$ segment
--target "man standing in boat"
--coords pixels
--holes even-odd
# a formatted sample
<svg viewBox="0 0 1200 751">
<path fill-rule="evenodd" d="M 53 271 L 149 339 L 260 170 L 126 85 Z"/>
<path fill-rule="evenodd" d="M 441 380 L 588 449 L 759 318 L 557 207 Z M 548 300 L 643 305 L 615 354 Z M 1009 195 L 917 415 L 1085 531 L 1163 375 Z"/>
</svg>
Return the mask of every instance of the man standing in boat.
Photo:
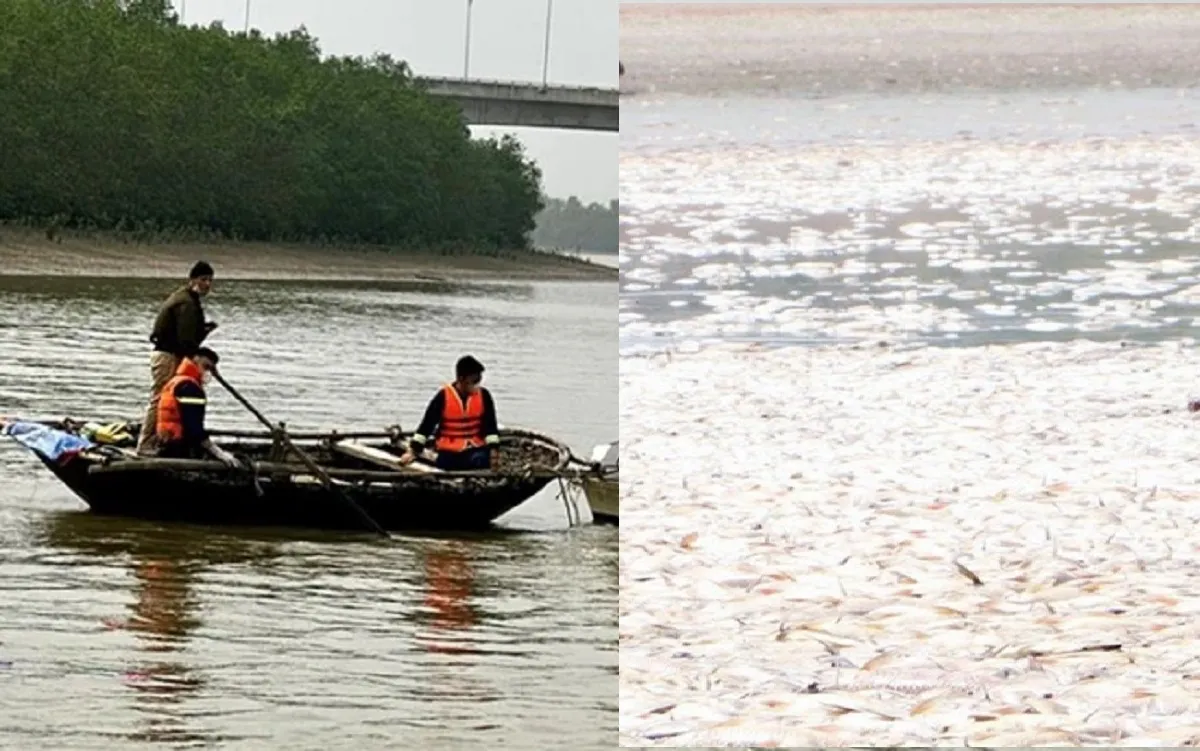
<svg viewBox="0 0 1200 751">
<path fill-rule="evenodd" d="M 492 449 L 499 444 L 498 426 L 493 399 L 489 391 L 481 386 L 484 365 L 468 354 L 457 361 L 455 381 L 444 386 L 430 401 L 422 421 L 410 441 L 408 449 L 399 461 L 408 465 L 424 450 L 429 439 L 433 438 L 437 455 L 436 466 L 447 471 L 488 469 L 491 465 Z"/>
<path fill-rule="evenodd" d="M 195 353 L 208 335 L 217 327 L 216 323 L 205 321 L 201 299 L 211 292 L 214 273 L 212 266 L 204 261 L 198 261 L 192 266 L 187 284 L 172 293 L 163 304 L 158 312 L 150 338 L 154 345 L 150 363 L 152 385 L 150 398 L 143 420 L 137 447 L 139 454 L 150 450 L 150 439 L 154 436 L 159 400 L 163 387 L 176 373 L 182 359 Z"/>
<path fill-rule="evenodd" d="M 200 347 L 195 353 L 182 359 L 174 375 L 163 387 L 157 409 L 154 449 L 157 456 L 164 458 L 204 458 L 209 454 L 230 467 L 239 467 L 239 463 L 233 455 L 211 442 L 205 428 L 205 419 L 207 400 L 204 386 L 219 360 L 218 355 L 208 347 Z"/>
</svg>

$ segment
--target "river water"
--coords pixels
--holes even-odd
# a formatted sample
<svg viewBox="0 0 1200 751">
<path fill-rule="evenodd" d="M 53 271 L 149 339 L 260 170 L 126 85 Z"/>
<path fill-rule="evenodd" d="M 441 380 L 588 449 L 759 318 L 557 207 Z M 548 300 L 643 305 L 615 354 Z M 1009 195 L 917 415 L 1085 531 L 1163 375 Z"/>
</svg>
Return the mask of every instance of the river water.
<svg viewBox="0 0 1200 751">
<path fill-rule="evenodd" d="M 1071 332 L 1144 336 L 1179 330 L 1196 309 L 1197 218 L 1200 99 L 1194 74 L 1172 58 L 1199 51 L 1200 14 L 1185 7 L 1099 9 L 813 10 L 794 4 L 743 11 L 646 7 L 623 15 L 622 47 L 628 79 L 623 82 L 621 150 L 621 338 L 623 351 L 691 340 L 761 339 L 798 342 L 877 338 L 955 343 L 1070 336 Z M 717 34 L 721 43 L 677 48 L 678 40 Z"/>
<path fill-rule="evenodd" d="M 623 349 L 690 340 L 762 339 L 779 342 L 878 339 L 964 344 L 1076 335 L 1154 337 L 1179 333 L 1189 325 L 1200 301 L 1197 202 L 1200 197 L 1200 139 L 1192 134 L 1200 118 L 1200 93 L 1190 89 L 1140 91 L 899 96 L 887 99 L 854 96 L 808 101 L 749 99 L 712 103 L 664 98 L 635 105 L 622 121 L 632 145 L 622 158 L 621 340 Z"/>
<path fill-rule="evenodd" d="M 143 524 L 92 517 L 25 452 L 7 441 L 0 445 L 0 577 L 5 595 L 0 622 L 0 748 L 108 749 L 140 746 L 329 749 L 397 747 L 474 748 L 610 748 L 616 731 L 616 533 L 597 525 L 569 528 L 563 505 L 549 489 L 501 519 L 506 533 L 438 538 L 398 537 L 392 542 Z M 265 414 L 297 430 L 417 424 L 428 399 L 467 351 L 484 361 L 501 423 L 551 433 L 581 454 L 617 436 L 613 285 L 600 283 L 444 284 L 218 281 L 206 312 L 222 325 L 209 341 L 221 354 L 223 374 Z M 59 277 L 0 277 L 0 415 L 126 419 L 140 416 L 148 380 L 147 328 L 171 281 Z M 254 420 L 218 388 L 210 401 L 210 426 L 253 428 Z"/>
<path fill-rule="evenodd" d="M 1200 91 L 1188 61 L 1200 50 L 1197 6 L 889 8 L 833 9 L 779 4 L 748 7 L 643 6 L 622 8 L 620 389 L 626 525 L 621 528 L 621 739 L 628 745 L 1173 745 L 1200 741 L 1177 714 L 1200 712 L 1200 683 L 1182 661 L 1195 658 L 1189 641 L 1155 634 L 1165 624 L 1187 624 L 1200 599 L 1191 573 L 1196 513 L 1195 421 L 1182 407 L 1195 391 L 1200 282 Z M 1106 635 L 1137 656 L 1087 655 Z M 1006 657 L 1016 652 L 1046 655 L 1042 662 Z M 1160 586 L 1171 604 L 1146 600 Z"/>
</svg>

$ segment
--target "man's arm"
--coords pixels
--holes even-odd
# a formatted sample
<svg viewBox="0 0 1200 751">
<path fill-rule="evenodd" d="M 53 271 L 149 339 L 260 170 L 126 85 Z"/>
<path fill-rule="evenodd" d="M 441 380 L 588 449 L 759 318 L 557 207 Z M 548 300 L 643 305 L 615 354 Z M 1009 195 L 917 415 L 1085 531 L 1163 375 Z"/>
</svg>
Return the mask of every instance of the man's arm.
<svg viewBox="0 0 1200 751">
<path fill-rule="evenodd" d="M 156 316 L 149 340 L 157 344 L 161 343 L 165 345 L 171 344 L 170 339 L 172 331 L 176 330 L 175 315 L 175 306 L 170 301 L 166 301 L 160 308 Z"/>
<path fill-rule="evenodd" d="M 424 449 L 426 444 L 431 438 L 441 419 L 444 410 L 445 400 L 445 394 L 443 390 L 439 390 L 429 403 L 422 420 L 416 431 L 410 440 L 409 451 L 415 454 L 420 454 Z"/>
<path fill-rule="evenodd" d="M 487 389 L 481 389 L 484 410 L 482 420 L 482 431 L 485 438 L 486 445 L 491 446 L 497 445 L 500 441 L 498 424 L 494 402 L 490 393 Z"/>
</svg>

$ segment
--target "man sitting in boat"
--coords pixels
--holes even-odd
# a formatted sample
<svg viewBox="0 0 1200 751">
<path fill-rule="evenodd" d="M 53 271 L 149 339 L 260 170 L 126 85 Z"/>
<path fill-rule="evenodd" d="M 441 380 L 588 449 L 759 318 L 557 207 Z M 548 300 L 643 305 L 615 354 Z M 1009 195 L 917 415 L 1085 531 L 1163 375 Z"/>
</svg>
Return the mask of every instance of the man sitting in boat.
<svg viewBox="0 0 1200 751">
<path fill-rule="evenodd" d="M 200 347 L 195 353 L 182 359 L 174 375 L 163 388 L 158 406 L 155 436 L 155 453 L 158 457 L 200 459 L 210 455 L 230 467 L 240 467 L 239 462 L 233 455 L 211 442 L 204 427 L 207 401 L 204 386 L 219 360 L 217 353 L 206 347 Z"/>
<path fill-rule="evenodd" d="M 434 446 L 437 452 L 436 467 L 447 471 L 488 469 L 491 465 L 492 449 L 499 444 L 498 426 L 494 404 L 490 391 L 480 386 L 485 366 L 468 354 L 457 361 L 455 381 L 444 386 L 430 401 L 422 421 L 410 441 L 408 449 L 399 461 L 408 465 L 424 450 L 430 437 L 434 438 Z"/>
</svg>

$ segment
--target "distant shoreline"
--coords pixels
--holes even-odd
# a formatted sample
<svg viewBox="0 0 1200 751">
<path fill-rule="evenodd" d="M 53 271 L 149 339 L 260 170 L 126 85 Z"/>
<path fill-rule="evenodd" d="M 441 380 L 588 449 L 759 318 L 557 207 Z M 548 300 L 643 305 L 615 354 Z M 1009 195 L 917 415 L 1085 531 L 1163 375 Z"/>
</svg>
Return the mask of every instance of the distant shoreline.
<svg viewBox="0 0 1200 751">
<path fill-rule="evenodd" d="M 511 251 L 494 256 L 380 249 L 322 247 L 271 243 L 133 242 L 101 233 L 87 234 L 64 233 L 52 240 L 43 231 L 0 226 L 0 276 L 83 276 L 149 278 L 182 278 L 195 260 L 204 259 L 215 265 L 218 279 L 329 280 L 397 281 L 412 280 L 445 281 L 463 280 L 482 281 L 618 281 L 618 269 L 564 254 L 541 251 Z"/>
<path fill-rule="evenodd" d="M 1193 61 L 1200 55 L 1200 4 L 932 4 L 928 3 L 784 4 L 622 4 L 619 11 L 623 94 L 711 96 L 754 93 L 776 95 L 832 96 L 837 94 L 1083 88 L 1191 87 L 1200 83 Z"/>
</svg>

